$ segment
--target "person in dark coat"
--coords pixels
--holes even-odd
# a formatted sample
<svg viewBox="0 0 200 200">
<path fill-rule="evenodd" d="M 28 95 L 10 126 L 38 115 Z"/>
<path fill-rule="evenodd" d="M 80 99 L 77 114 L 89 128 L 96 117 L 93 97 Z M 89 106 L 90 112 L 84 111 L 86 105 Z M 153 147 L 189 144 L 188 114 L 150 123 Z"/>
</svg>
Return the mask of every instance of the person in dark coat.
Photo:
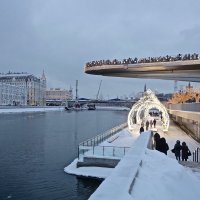
<svg viewBox="0 0 200 200">
<path fill-rule="evenodd" d="M 176 159 L 179 161 L 180 161 L 180 152 L 182 148 L 181 144 L 180 146 L 180 142 L 181 141 L 177 140 L 173 150 L 172 152 L 176 153 L 175 154 Z"/>
<path fill-rule="evenodd" d="M 156 127 L 156 119 L 153 120 L 154 128 Z"/>
<path fill-rule="evenodd" d="M 166 144 L 166 139 L 163 137 L 158 140 L 159 147 L 158 151 L 162 152 L 167 155 L 167 151 L 169 150 L 169 147 L 167 143 Z"/>
<path fill-rule="evenodd" d="M 188 155 L 190 151 L 188 147 L 185 142 L 182 142 L 182 161 L 187 161 L 188 157 Z"/>
<path fill-rule="evenodd" d="M 147 119 L 146 124 L 146 130 L 150 129 L 149 128 L 149 121 Z"/>
<path fill-rule="evenodd" d="M 140 128 L 140 135 L 143 131 L 144 133 L 144 129 L 142 125 Z"/>
<path fill-rule="evenodd" d="M 157 131 L 154 135 L 154 145 L 156 150 L 160 149 L 159 148 L 159 144 L 158 146 L 157 142 L 160 138 L 159 132 L 158 134 Z"/>
</svg>

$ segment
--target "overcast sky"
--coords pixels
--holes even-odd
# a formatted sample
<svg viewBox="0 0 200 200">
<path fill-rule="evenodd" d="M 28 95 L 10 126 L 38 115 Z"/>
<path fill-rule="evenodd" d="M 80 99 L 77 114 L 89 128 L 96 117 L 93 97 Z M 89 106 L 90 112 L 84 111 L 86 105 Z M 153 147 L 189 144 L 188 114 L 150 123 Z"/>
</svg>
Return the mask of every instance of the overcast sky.
<svg viewBox="0 0 200 200">
<path fill-rule="evenodd" d="M 162 92 L 173 92 L 174 81 L 116 78 L 90 75 L 84 74 L 83 67 L 86 62 L 92 60 L 135 57 L 142 57 L 166 55 L 175 55 L 179 53 L 191 53 L 195 52 L 199 53 L 200 43 L 200 0 L 192 0 L 188 1 L 178 0 L 126 0 L 122 1 L 112 0 L 101 0 L 97 1 L 93 0 L 0 0 L 0 72 L 14 71 L 17 72 L 29 72 L 39 77 L 44 69 L 46 74 L 48 87 L 60 87 L 69 89 L 70 84 L 75 90 L 75 79 L 79 80 L 79 97 L 95 97 L 99 86 L 100 80 L 102 80 L 101 92 L 104 98 L 110 98 L 133 94 L 143 90 L 145 82 L 148 88 Z M 187 84 L 180 81 L 179 85 Z"/>
</svg>

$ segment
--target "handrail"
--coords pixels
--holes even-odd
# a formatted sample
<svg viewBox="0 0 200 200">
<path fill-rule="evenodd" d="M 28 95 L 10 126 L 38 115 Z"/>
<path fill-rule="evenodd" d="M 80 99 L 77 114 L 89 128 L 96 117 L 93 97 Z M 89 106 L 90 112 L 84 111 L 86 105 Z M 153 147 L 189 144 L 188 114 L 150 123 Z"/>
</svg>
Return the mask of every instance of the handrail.
<svg viewBox="0 0 200 200">
<path fill-rule="evenodd" d="M 128 126 L 127 123 L 128 122 L 126 122 L 111 129 L 106 131 L 106 132 L 99 134 L 96 136 L 87 140 L 84 140 L 86 141 L 80 143 L 79 146 L 95 146 L 104 141 L 108 138 L 114 135 L 114 134 Z"/>
<path fill-rule="evenodd" d="M 130 149 L 130 147 L 125 147 L 109 146 L 84 146 L 80 147 L 79 145 L 78 150 L 78 159 L 85 156 L 91 156 L 95 155 L 96 157 L 100 156 L 107 157 L 105 156 L 111 157 L 109 156 L 120 158 L 126 155 L 128 149 Z"/>
<path fill-rule="evenodd" d="M 200 161 L 199 158 L 200 152 L 199 154 L 200 148 L 199 147 L 197 148 L 196 149 L 193 153 L 193 162 L 199 162 Z"/>
<path fill-rule="evenodd" d="M 80 157 L 80 155 L 85 155 L 85 151 L 86 152 L 90 150 L 92 153 L 93 156 L 97 148 L 103 153 L 100 153 L 100 155 L 105 156 L 104 153 L 105 148 L 109 148 L 112 146 L 97 146 L 101 143 L 115 134 L 128 126 L 127 122 L 126 122 L 111 129 L 101 134 L 99 134 L 96 136 L 85 141 L 80 143 L 78 146 L 78 160 Z M 126 151 L 127 150 L 125 149 L 129 147 L 112 147 L 113 148 L 113 152 L 112 156 L 115 156 L 115 152 L 114 154 L 115 149 L 117 149 L 124 148 L 123 153 L 124 151 L 123 155 L 125 155 Z"/>
</svg>

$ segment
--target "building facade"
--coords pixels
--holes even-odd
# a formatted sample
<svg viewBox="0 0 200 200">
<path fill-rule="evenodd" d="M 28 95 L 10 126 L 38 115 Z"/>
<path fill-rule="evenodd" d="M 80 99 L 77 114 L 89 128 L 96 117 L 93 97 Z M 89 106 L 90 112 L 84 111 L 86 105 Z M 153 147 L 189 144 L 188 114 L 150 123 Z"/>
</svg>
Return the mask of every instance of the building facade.
<svg viewBox="0 0 200 200">
<path fill-rule="evenodd" d="M 66 102 L 67 100 L 71 100 L 73 98 L 72 89 L 68 90 L 59 88 L 50 88 L 50 89 L 46 91 L 46 98 L 47 102 L 52 102 L 50 101 L 54 102 L 53 101 L 61 102 L 61 104 Z"/>
<path fill-rule="evenodd" d="M 12 105 L 16 106 L 23 105 L 23 106 L 27 105 L 27 92 L 26 88 L 14 85 L 7 84 L 3 83 L 0 82 L 0 105 Z"/>
<path fill-rule="evenodd" d="M 38 106 L 42 106 L 46 105 L 46 92 L 45 94 L 46 88 L 46 78 L 44 74 L 44 71 L 41 78 L 37 78 L 37 77 L 31 74 L 25 73 L 12 73 L 10 72 L 6 74 L 0 74 L 0 83 L 14 86 L 24 88 L 22 89 L 26 91 L 26 103 L 27 105 Z"/>
</svg>

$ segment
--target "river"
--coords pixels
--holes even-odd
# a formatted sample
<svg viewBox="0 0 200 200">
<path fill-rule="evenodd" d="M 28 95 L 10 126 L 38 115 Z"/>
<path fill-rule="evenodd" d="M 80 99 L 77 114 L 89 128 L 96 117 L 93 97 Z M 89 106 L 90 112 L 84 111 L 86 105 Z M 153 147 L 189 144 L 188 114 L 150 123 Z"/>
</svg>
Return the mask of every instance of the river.
<svg viewBox="0 0 200 200">
<path fill-rule="evenodd" d="M 102 181 L 87 179 L 81 179 L 71 175 L 66 174 L 63 169 L 77 157 L 77 147 L 79 143 L 111 128 L 127 120 L 127 111 L 109 111 L 98 110 L 94 111 L 89 111 L 71 112 L 61 111 L 47 112 L 27 113 L 5 114 L 0 114 L 0 199 L 27 200 L 86 200 L 92 194 Z"/>
</svg>

